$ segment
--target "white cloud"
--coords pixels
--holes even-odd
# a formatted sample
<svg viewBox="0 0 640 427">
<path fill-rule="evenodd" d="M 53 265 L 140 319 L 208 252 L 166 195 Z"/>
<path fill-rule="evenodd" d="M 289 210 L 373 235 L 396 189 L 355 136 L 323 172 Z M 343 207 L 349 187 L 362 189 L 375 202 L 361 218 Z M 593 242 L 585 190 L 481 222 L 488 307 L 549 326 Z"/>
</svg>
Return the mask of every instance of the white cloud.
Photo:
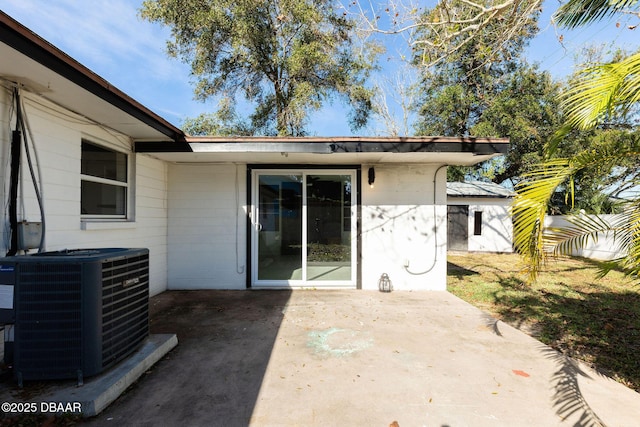
<svg viewBox="0 0 640 427">
<path fill-rule="evenodd" d="M 184 73 L 184 68 L 178 61 L 167 58 L 164 49 L 169 31 L 138 18 L 137 13 L 141 0 L 94 0 L 90 1 L 70 0 L 9 0 L 3 7 L 4 11 L 50 42 L 90 68 L 99 68 L 109 70 L 128 70 L 123 64 L 136 64 L 129 71 L 138 70 L 142 65 L 153 78 L 170 80 L 176 72 Z"/>
<path fill-rule="evenodd" d="M 174 117 L 171 121 L 178 123 L 183 116 L 174 111 L 193 109 L 192 92 L 189 82 L 188 66 L 168 57 L 165 52 L 166 41 L 170 30 L 138 18 L 138 10 L 143 0 L 3 0 L 2 10 L 28 28 L 152 110 L 167 113 Z"/>
</svg>

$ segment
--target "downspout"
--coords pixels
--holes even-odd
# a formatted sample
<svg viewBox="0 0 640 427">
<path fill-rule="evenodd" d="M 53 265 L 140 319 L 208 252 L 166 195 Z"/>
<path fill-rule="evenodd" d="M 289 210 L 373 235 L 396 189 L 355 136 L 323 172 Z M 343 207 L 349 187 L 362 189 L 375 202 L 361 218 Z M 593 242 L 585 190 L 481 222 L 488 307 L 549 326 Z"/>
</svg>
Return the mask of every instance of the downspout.
<svg viewBox="0 0 640 427">
<path fill-rule="evenodd" d="M 12 132 L 10 174 L 9 199 L 9 218 L 11 238 L 10 239 L 10 246 L 6 256 L 16 256 L 18 249 L 18 236 L 17 205 L 18 193 L 19 175 L 21 148 L 21 134 L 18 128 L 19 124 L 16 124 L 16 130 Z"/>
<path fill-rule="evenodd" d="M 408 261 L 404 267 L 407 272 L 412 275 L 423 275 L 428 273 L 432 271 L 437 264 L 438 258 L 438 241 L 437 237 L 438 233 L 437 224 L 437 211 L 436 207 L 437 187 L 437 175 L 440 170 L 447 167 L 447 164 L 443 164 L 435 170 L 433 177 L 433 207 L 434 229 L 434 256 L 431 264 L 426 270 L 419 272 L 414 272 L 409 269 Z"/>
</svg>

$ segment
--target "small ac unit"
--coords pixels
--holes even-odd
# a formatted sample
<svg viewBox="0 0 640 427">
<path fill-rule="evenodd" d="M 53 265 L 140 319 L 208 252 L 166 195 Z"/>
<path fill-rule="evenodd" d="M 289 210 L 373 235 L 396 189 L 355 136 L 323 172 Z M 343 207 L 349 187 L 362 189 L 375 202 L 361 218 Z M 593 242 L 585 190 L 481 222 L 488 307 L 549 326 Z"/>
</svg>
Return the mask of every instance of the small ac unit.
<svg viewBox="0 0 640 427">
<path fill-rule="evenodd" d="M 95 375 L 114 365 L 135 351 L 148 336 L 149 258 L 147 249 L 102 248 L 46 252 L 34 255 L 0 258 L 0 284 L 14 287 L 14 371 L 19 383 L 25 380 L 76 378 L 80 384 L 84 377 Z"/>
</svg>

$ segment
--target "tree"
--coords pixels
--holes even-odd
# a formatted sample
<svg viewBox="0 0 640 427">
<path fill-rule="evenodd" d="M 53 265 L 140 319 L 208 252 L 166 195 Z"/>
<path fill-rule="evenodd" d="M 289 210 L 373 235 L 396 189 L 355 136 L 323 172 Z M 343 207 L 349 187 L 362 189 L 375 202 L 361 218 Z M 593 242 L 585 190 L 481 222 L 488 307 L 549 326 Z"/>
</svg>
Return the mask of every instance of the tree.
<svg viewBox="0 0 640 427">
<path fill-rule="evenodd" d="M 249 118 L 252 133 L 287 135 L 304 135 L 309 114 L 337 96 L 344 97 L 353 109 L 349 120 L 354 129 L 366 124 L 371 107 L 372 92 L 365 85 L 367 74 L 371 67 L 373 50 L 368 46 L 354 47 L 351 37 L 355 24 L 339 10 L 339 5 L 331 1 L 287 0 L 267 1 L 243 0 L 144 0 L 140 12 L 142 18 L 171 27 L 171 39 L 167 42 L 168 54 L 190 64 L 195 83 L 195 97 L 203 101 L 218 96 L 234 100 L 240 95 L 254 105 L 255 109 Z M 207 124 L 206 117 L 201 117 L 200 124 Z"/>
<path fill-rule="evenodd" d="M 561 85 L 553 81 L 549 73 L 539 71 L 536 66 L 522 65 L 508 75 L 504 84 L 489 102 L 478 121 L 472 129 L 473 135 L 510 137 L 511 148 L 502 160 L 501 168 L 495 171 L 493 181 L 499 183 L 508 182 L 512 185 L 517 185 L 521 175 L 542 159 L 544 142 L 551 136 L 562 122 L 558 99 L 561 89 Z"/>
<path fill-rule="evenodd" d="M 415 89 L 416 69 L 410 64 L 403 60 L 395 73 L 386 73 L 373 81 L 373 87 L 374 91 L 373 108 L 374 123 L 378 123 L 382 126 L 373 129 L 374 134 L 384 134 L 390 136 L 404 136 L 411 135 L 415 117 L 415 98 L 417 94 Z"/>
<path fill-rule="evenodd" d="M 357 14 L 364 23 L 364 27 L 370 31 L 385 34 L 409 34 L 408 39 L 414 51 L 419 52 L 420 63 L 427 68 L 446 61 L 450 56 L 455 55 L 480 36 L 486 38 L 483 65 L 496 60 L 505 50 L 509 50 L 509 44 L 530 27 L 532 17 L 538 15 L 541 10 L 542 0 L 488 0 L 482 1 L 458 0 L 439 0 L 432 9 L 425 9 L 422 2 L 411 0 L 389 0 L 379 4 L 369 1 L 349 2 L 349 10 L 356 8 Z M 484 36 L 491 31 L 490 39 Z"/>
<path fill-rule="evenodd" d="M 522 62 L 520 56 L 525 46 L 537 30 L 537 13 L 525 19 L 520 19 L 527 24 L 496 52 L 493 47 L 502 33 L 499 29 L 503 24 L 497 21 L 487 24 L 470 39 L 466 33 L 450 39 L 452 53 L 430 67 L 423 69 L 420 85 L 422 95 L 419 100 L 419 119 L 415 131 L 422 135 L 470 136 L 489 136 L 510 137 L 514 147 L 518 147 L 506 161 L 488 162 L 474 168 L 449 167 L 448 180 L 462 180 L 470 178 L 482 178 L 502 182 L 516 175 L 523 166 L 532 161 L 528 153 L 536 153 L 541 142 L 558 122 L 558 110 L 553 106 L 558 87 L 552 83 L 549 75 L 538 71 Z M 432 39 L 439 36 L 431 25 L 415 31 L 417 39 Z M 442 10 L 437 7 L 426 11 L 424 21 L 438 20 Z M 415 65 L 423 66 L 423 49 L 416 50 Z M 466 8 L 469 18 L 473 18 L 474 8 L 460 1 L 461 9 Z"/>
<path fill-rule="evenodd" d="M 589 129 L 616 121 L 620 116 L 626 116 L 637 107 L 640 100 L 640 53 L 634 53 L 621 60 L 586 68 L 576 74 L 562 104 L 569 118 L 548 146 L 548 160 L 538 165 L 517 188 L 517 197 L 513 207 L 514 223 L 514 245 L 529 266 L 530 276 L 534 281 L 548 252 L 563 254 L 582 246 L 605 232 L 610 232 L 625 255 L 605 265 L 600 273 L 605 274 L 610 268 L 618 268 L 628 276 L 636 280 L 640 279 L 640 198 L 636 195 L 624 201 L 621 208 L 622 212 L 616 221 L 609 223 L 598 217 L 574 216 L 571 220 L 572 226 L 563 229 L 547 230 L 543 227 L 549 201 L 558 187 L 565 185 L 571 188 L 577 174 L 586 170 L 604 177 L 616 176 L 620 169 L 627 171 L 624 178 L 618 178 L 623 184 L 637 187 L 640 183 L 640 132 L 636 129 L 626 130 L 620 138 L 612 138 L 568 158 L 552 158 L 558 143 L 574 129 Z M 638 6 L 637 0 L 614 0 L 610 2 L 594 2 L 590 0 L 571 0 L 557 11 L 558 23 L 570 28 L 589 23 Z"/>
<path fill-rule="evenodd" d="M 204 113 L 194 118 L 188 118 L 183 121 L 182 128 L 187 134 L 201 136 L 211 135 L 226 136 L 248 136 L 252 135 L 254 131 L 249 123 L 237 114 L 233 101 L 228 98 L 222 98 L 219 104 L 218 110 L 213 113 Z"/>
<path fill-rule="evenodd" d="M 529 22 L 529 27 L 510 42 L 509 48 L 499 53 L 491 52 L 488 47 L 492 44 L 493 28 L 486 28 L 486 32 L 480 33 L 458 49 L 455 53 L 429 68 L 424 69 L 421 78 L 423 97 L 419 100 L 421 119 L 417 127 L 418 134 L 426 134 L 452 136 L 468 136 L 490 103 L 503 86 L 507 77 L 518 67 L 518 58 L 527 42 L 534 34 L 537 29 L 534 16 Z M 417 64 L 421 64 L 421 52 L 417 50 L 415 60 Z M 431 38 L 430 29 L 425 28 L 425 34 L 419 38 Z M 453 44 L 458 44 L 459 40 L 452 40 Z M 486 62 L 491 57 L 491 63 Z M 434 13 L 428 10 L 427 14 Z"/>
</svg>

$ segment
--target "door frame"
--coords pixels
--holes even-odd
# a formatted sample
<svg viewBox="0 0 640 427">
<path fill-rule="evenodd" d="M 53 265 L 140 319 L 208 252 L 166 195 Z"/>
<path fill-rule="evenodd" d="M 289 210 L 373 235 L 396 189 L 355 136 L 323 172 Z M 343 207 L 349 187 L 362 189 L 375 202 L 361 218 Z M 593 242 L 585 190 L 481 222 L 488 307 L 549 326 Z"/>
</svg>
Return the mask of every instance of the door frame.
<svg viewBox="0 0 640 427">
<path fill-rule="evenodd" d="M 246 194 L 247 217 L 246 234 L 247 238 L 246 253 L 247 264 L 246 283 L 246 288 L 263 289 L 322 288 L 352 288 L 360 289 L 362 273 L 361 268 L 361 184 L 361 165 L 316 165 L 294 164 L 254 164 L 247 165 Z M 352 223 L 355 222 L 355 228 L 352 224 L 353 242 L 351 248 L 351 255 L 352 279 L 348 285 L 327 283 L 324 287 L 321 282 L 305 281 L 298 281 L 275 286 L 256 286 L 257 276 L 257 225 L 255 219 L 257 210 L 255 204 L 258 193 L 258 182 L 256 178 L 259 174 L 277 174 L 281 173 L 292 174 L 312 175 L 316 172 L 329 175 L 342 173 L 352 175 L 352 189 L 355 193 L 352 199 Z M 306 217 L 306 199 L 303 204 L 303 212 Z M 306 196 L 306 187 L 303 192 Z"/>
</svg>

